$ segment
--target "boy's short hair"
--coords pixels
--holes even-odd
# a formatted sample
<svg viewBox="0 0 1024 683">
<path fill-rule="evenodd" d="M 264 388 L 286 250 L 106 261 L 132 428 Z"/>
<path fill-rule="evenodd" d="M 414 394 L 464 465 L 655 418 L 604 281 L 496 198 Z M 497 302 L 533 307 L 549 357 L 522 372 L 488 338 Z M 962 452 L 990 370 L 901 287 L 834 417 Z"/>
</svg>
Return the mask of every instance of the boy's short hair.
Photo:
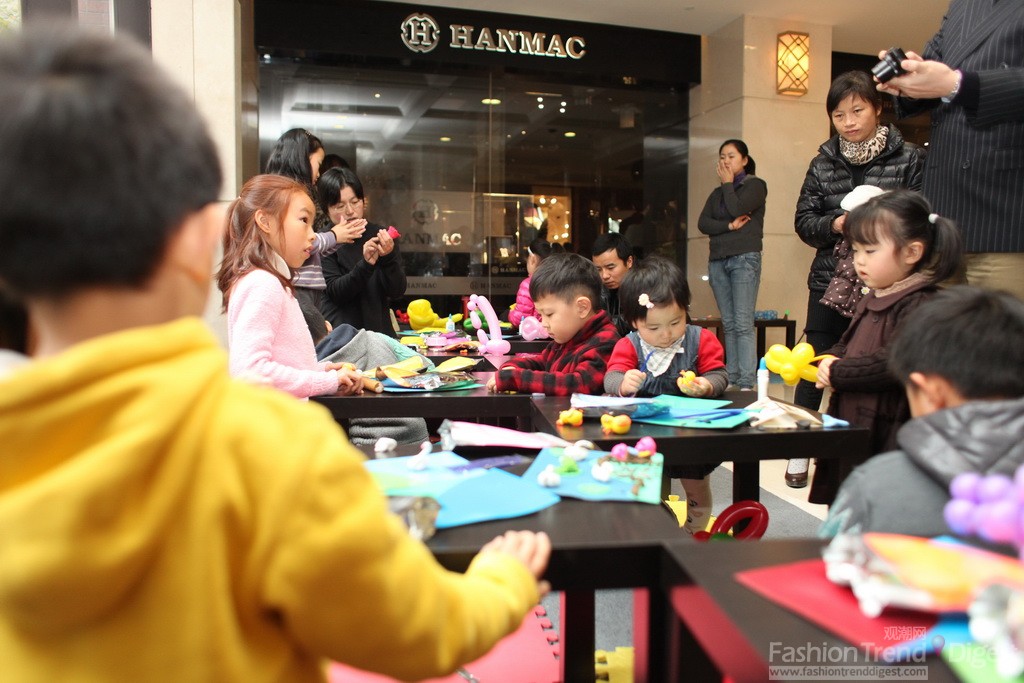
<svg viewBox="0 0 1024 683">
<path fill-rule="evenodd" d="M 151 54 L 129 40 L 53 24 L 46 26 L 27 26 L 19 33 L 7 33 L 0 44 L 0 282 L 17 296 L 31 298 L 58 298 L 88 287 L 138 288 L 151 277 L 164 254 L 169 240 L 187 216 L 216 200 L 222 179 L 216 149 L 190 98 L 155 65 Z"/>
<path fill-rule="evenodd" d="M 619 288 L 619 296 L 620 312 L 623 318 L 631 323 L 646 319 L 648 308 L 639 303 L 641 294 L 647 294 L 649 301 L 655 305 L 667 305 L 674 302 L 688 312 L 691 298 L 691 293 L 686 279 L 678 265 L 662 256 L 652 255 L 641 261 L 626 273 Z"/>
<path fill-rule="evenodd" d="M 552 294 L 570 303 L 580 296 L 588 297 L 595 310 L 598 306 L 601 288 L 601 282 L 598 269 L 591 261 L 577 254 L 563 253 L 551 255 L 542 261 L 533 273 L 530 283 L 530 297 L 535 300 Z"/>
<path fill-rule="evenodd" d="M 609 232 L 598 236 L 591 249 L 592 257 L 596 257 L 610 250 L 614 250 L 619 258 L 625 263 L 634 253 L 634 249 L 630 242 L 621 234 Z"/>
<path fill-rule="evenodd" d="M 942 292 L 918 307 L 908 316 L 890 347 L 888 364 L 891 372 L 906 386 L 910 373 L 916 372 L 943 377 L 967 400 L 1024 397 L 1024 303 L 1012 295 L 968 286 L 956 286 Z"/>
</svg>

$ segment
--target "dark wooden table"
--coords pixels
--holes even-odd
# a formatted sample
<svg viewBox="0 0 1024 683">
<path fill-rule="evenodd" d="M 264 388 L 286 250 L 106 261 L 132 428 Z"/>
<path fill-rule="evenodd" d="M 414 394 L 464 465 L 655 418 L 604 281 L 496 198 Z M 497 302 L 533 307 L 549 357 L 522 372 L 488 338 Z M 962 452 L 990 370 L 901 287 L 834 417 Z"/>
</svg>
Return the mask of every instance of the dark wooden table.
<svg viewBox="0 0 1024 683">
<path fill-rule="evenodd" d="M 763 357 L 768 346 L 766 342 L 766 333 L 768 328 L 785 328 L 785 343 L 788 348 L 792 349 L 796 342 L 796 321 L 786 318 L 769 320 L 755 319 L 756 342 L 757 346 L 756 355 L 757 359 Z M 717 337 L 724 347 L 725 341 L 723 324 L 721 318 L 702 318 L 691 320 L 690 323 L 714 330 Z"/>
<path fill-rule="evenodd" d="M 641 588 L 634 601 L 639 604 L 634 613 L 634 640 L 638 642 L 635 681 L 663 681 L 667 657 L 660 628 L 670 619 L 668 597 L 662 590 L 664 544 L 685 537 L 676 520 L 663 506 L 624 502 L 591 502 L 565 498 L 555 505 L 532 515 L 440 530 L 426 544 L 443 566 L 454 571 L 465 571 L 473 557 L 486 542 L 508 530 L 545 531 L 552 540 L 552 553 L 545 577 L 555 590 L 561 591 L 560 628 L 562 681 L 592 681 L 594 677 L 595 589 Z M 417 450 L 414 446 L 400 447 L 399 453 L 411 454 Z M 522 465 L 511 470 L 520 475 L 528 466 Z M 362 447 L 363 451 L 372 457 L 372 447 Z"/>
<path fill-rule="evenodd" d="M 463 390 L 432 392 L 376 393 L 366 392 L 357 396 L 334 395 L 313 397 L 312 400 L 327 407 L 338 422 L 354 418 L 378 418 L 401 417 L 446 418 L 457 420 L 470 420 L 482 418 L 518 418 L 528 429 L 531 415 L 531 396 L 527 394 L 489 394 L 485 386 L 493 372 L 479 372 L 474 374 L 481 386 Z"/>
<path fill-rule="evenodd" d="M 685 464 L 715 463 L 725 461 L 733 461 L 733 501 L 759 500 L 759 464 L 761 460 L 800 458 L 831 458 L 838 459 L 870 455 L 869 430 L 860 428 L 817 429 L 799 430 L 753 428 L 744 425 L 728 429 L 691 429 L 636 423 L 628 434 L 620 436 L 604 434 L 597 419 L 586 419 L 581 427 L 568 427 L 555 424 L 560 411 L 570 408 L 570 399 L 566 397 L 546 397 L 533 400 L 532 424 L 535 430 L 555 434 L 569 441 L 587 439 L 606 450 L 621 441 L 633 443 L 642 436 L 651 436 L 657 442 L 658 450 L 665 455 L 665 477 L 663 483 L 663 494 L 667 495 L 673 467 Z M 757 399 L 754 392 L 728 391 L 722 398 L 732 400 L 732 407 L 743 407 Z"/>
<path fill-rule="evenodd" d="M 733 576 L 740 571 L 819 557 L 824 542 L 815 538 L 771 541 L 700 543 L 672 542 L 665 544 L 664 586 L 670 600 L 669 621 L 658 630 L 668 640 L 663 649 L 668 653 L 667 680 L 712 681 L 727 676 L 735 683 L 762 683 L 769 680 L 769 665 L 785 665 L 771 648 L 808 646 L 846 648 L 850 645 L 794 613 L 755 593 L 736 581 Z M 929 681 L 954 681 L 959 680 L 939 657 L 929 657 L 926 663 Z M 898 671 L 880 672 L 878 680 L 899 680 Z"/>
</svg>

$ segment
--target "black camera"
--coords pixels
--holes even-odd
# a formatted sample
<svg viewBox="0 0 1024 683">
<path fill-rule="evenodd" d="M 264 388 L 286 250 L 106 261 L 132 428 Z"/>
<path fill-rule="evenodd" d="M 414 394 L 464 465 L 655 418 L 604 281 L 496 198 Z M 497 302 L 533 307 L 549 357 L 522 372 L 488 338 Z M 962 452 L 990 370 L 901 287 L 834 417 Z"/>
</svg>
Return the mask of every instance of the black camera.
<svg viewBox="0 0 1024 683">
<path fill-rule="evenodd" d="M 881 60 L 871 69 L 872 73 L 881 83 L 885 83 L 895 77 L 907 74 L 906 70 L 902 68 L 901 62 L 907 58 L 904 52 L 900 47 L 893 47 L 886 52 Z"/>
</svg>

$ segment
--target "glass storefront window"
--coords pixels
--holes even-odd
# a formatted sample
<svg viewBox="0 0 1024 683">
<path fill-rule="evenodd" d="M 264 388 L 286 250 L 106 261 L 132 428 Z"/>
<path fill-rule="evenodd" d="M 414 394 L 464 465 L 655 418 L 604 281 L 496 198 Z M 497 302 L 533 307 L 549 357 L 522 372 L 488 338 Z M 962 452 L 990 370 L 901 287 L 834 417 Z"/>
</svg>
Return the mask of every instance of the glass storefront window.
<svg viewBox="0 0 1024 683">
<path fill-rule="evenodd" d="M 439 313 L 462 308 L 459 297 L 473 293 L 489 295 L 497 309 L 512 301 L 525 272 L 526 246 L 539 235 L 588 256 L 590 245 L 599 233 L 618 228 L 623 218 L 634 217 L 628 237 L 648 252 L 656 250 L 674 255 L 682 234 L 686 183 L 687 97 L 671 88 L 614 87 L 466 68 L 398 68 L 384 60 L 377 66 L 360 63 L 315 64 L 299 58 L 263 53 L 260 68 L 260 154 L 264 163 L 278 135 L 291 128 L 304 127 L 322 139 L 327 152 L 342 155 L 360 177 L 367 195 L 367 219 L 382 225 L 394 225 L 403 235 L 400 244 L 409 284 L 406 299 L 429 297 Z"/>
</svg>

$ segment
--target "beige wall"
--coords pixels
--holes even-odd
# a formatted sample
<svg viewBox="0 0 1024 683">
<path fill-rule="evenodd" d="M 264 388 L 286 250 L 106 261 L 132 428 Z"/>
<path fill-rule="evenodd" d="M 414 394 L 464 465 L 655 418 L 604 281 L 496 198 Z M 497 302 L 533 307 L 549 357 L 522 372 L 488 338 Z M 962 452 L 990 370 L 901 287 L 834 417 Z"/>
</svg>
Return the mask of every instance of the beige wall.
<svg viewBox="0 0 1024 683">
<path fill-rule="evenodd" d="M 688 275 L 693 294 L 692 316 L 719 315 L 710 286 L 702 277 L 707 273 L 708 238 L 697 230 L 697 219 L 707 198 L 719 182 L 714 169 L 719 145 L 727 138 L 743 138 L 757 164 L 757 174 L 768 184 L 762 275 L 757 308 L 788 311 L 801 332 L 806 313 L 807 297 L 806 278 L 814 250 L 800 242 L 793 229 L 795 204 L 809 162 L 830 132 L 824 104 L 830 82 L 831 27 L 745 16 L 702 39 L 702 84 L 691 91 L 690 158 L 688 229 Z M 809 33 L 811 49 L 809 93 L 800 98 L 775 93 L 776 34 L 791 30 Z"/>
<path fill-rule="evenodd" d="M 194 97 L 197 106 L 205 117 L 219 152 L 224 180 L 220 195 L 224 206 L 236 197 L 243 181 L 258 172 L 258 124 L 257 111 L 258 89 L 257 65 L 253 36 L 253 0 L 152 0 L 152 46 L 155 59 Z M 211 293 L 205 318 L 218 336 L 226 345 L 226 326 L 220 311 L 221 295 L 211 283 Z"/>
</svg>

